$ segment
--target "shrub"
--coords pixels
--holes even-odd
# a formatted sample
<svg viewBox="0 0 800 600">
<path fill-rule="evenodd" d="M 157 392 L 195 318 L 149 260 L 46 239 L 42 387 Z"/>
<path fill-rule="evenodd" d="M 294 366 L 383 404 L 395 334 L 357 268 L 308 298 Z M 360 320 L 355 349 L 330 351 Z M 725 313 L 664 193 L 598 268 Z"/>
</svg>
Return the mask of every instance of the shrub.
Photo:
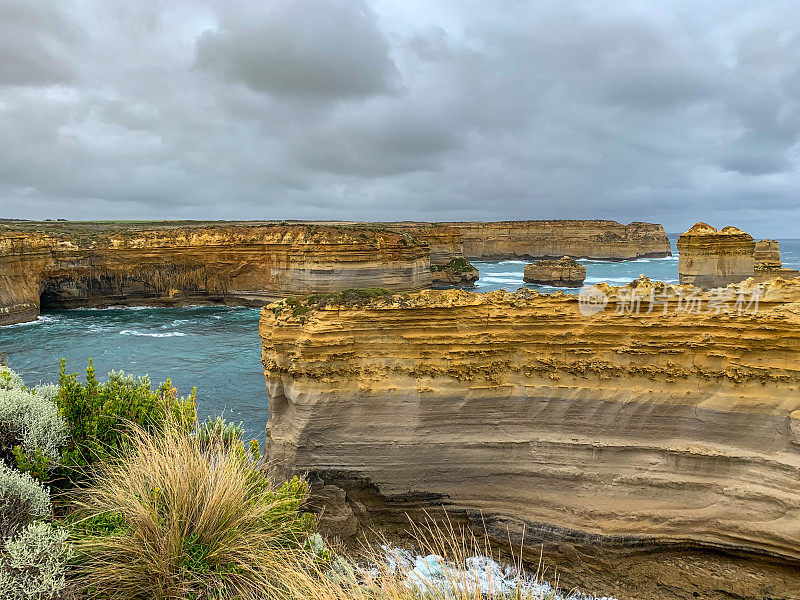
<svg viewBox="0 0 800 600">
<path fill-rule="evenodd" d="M 47 472 L 58 464 L 62 446 L 66 442 L 67 432 L 66 423 L 59 413 L 55 403 L 42 394 L 12 388 L 0 390 L 0 458 L 10 464 L 16 464 L 20 468 L 29 472 L 37 478 L 43 480 L 47 479 Z"/>
<path fill-rule="evenodd" d="M 40 397 L 48 400 L 55 401 L 59 391 L 59 385 L 52 383 L 48 383 L 46 384 L 41 384 L 35 387 L 33 391 L 36 395 Z"/>
<path fill-rule="evenodd" d="M 49 524 L 40 522 L 28 525 L 19 534 L 5 542 L 5 551 L 0 557 L 0 597 L 6 600 L 40 600 L 61 598 L 66 587 L 66 566 L 72 552 L 66 542 L 67 534 L 65 530 L 55 529 Z"/>
<path fill-rule="evenodd" d="M 60 388 L 56 400 L 69 428 L 69 438 L 63 461 L 70 470 L 66 475 L 73 480 L 80 477 L 81 467 L 95 464 L 115 455 L 124 444 L 131 428 L 140 428 L 148 433 L 160 430 L 168 418 L 173 419 L 187 429 L 194 424 L 196 413 L 196 391 L 186 398 L 178 397 L 177 391 L 168 380 L 154 390 L 147 376 L 136 378 L 120 372 L 110 372 L 108 382 L 102 384 L 97 381 L 92 361 L 88 365 L 85 385 L 77 381 L 77 373 L 66 374 L 66 364 L 62 359 L 59 382 Z"/>
<path fill-rule="evenodd" d="M 0 390 L 10 390 L 21 389 L 24 385 L 21 377 L 15 372 L 6 366 L 0 366 Z"/>
<path fill-rule="evenodd" d="M 131 443 L 115 461 L 99 466 L 93 484 L 77 493 L 78 519 L 75 525 L 78 577 L 90 597 L 126 599 L 209 598 L 251 600 L 266 598 L 281 584 L 281 573 L 299 556 L 314 520 L 310 515 L 297 514 L 307 491 L 306 483 L 296 478 L 273 491 L 240 443 L 231 449 L 218 437 L 209 445 L 201 445 L 197 436 L 187 436 L 181 427 L 170 425 L 153 435 L 137 427 L 131 431 Z"/>
<path fill-rule="evenodd" d="M 243 423 L 236 424 L 226 421 L 222 416 L 218 416 L 214 419 L 208 418 L 203 423 L 199 424 L 196 430 L 196 435 L 199 443 L 204 447 L 220 441 L 227 447 L 231 446 L 240 440 L 244 432 Z"/>
<path fill-rule="evenodd" d="M 0 539 L 4 539 L 32 520 L 50 515 L 50 505 L 49 492 L 29 475 L 11 468 L 4 463 L 0 461 Z"/>
</svg>

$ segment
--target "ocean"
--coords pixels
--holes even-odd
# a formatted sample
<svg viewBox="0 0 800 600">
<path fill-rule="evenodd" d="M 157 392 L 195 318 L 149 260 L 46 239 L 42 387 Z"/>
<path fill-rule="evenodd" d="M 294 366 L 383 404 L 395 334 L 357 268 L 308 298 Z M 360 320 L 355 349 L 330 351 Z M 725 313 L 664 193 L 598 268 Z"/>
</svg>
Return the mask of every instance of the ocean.
<svg viewBox="0 0 800 600">
<path fill-rule="evenodd" d="M 182 394 L 197 386 L 199 417 L 223 415 L 228 420 L 244 423 L 247 438 L 263 438 L 268 412 L 266 389 L 260 362 L 260 340 L 258 336 L 259 309 L 248 308 L 208 307 L 138 308 L 48 310 L 35 322 L 0 328 L 0 350 L 8 354 L 8 364 L 30 385 L 57 380 L 61 357 L 66 358 L 68 371 L 84 372 L 89 359 L 93 358 L 98 374 L 114 369 L 138 375 L 149 374 L 154 384 L 169 378 Z M 587 284 L 605 281 L 618 286 L 643 274 L 662 281 L 677 282 L 677 256 L 666 258 L 615 262 L 580 260 L 587 267 Z M 513 290 L 525 286 L 548 292 L 559 290 L 574 294 L 579 290 L 524 284 L 522 277 L 525 261 L 474 262 L 481 274 L 474 291 L 485 292 L 501 289 Z M 783 263 L 788 268 L 800 268 L 800 240 L 780 240 Z"/>
</svg>

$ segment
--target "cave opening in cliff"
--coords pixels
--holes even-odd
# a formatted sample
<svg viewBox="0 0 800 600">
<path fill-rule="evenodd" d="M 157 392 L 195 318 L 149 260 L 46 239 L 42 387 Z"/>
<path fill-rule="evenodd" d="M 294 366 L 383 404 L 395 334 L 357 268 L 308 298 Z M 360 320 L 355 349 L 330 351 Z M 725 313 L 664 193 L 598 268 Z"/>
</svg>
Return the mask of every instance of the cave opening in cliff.
<svg viewBox="0 0 800 600">
<path fill-rule="evenodd" d="M 40 284 L 40 310 L 53 309 L 73 308 L 81 305 L 88 298 L 88 285 L 71 278 L 51 278 L 43 280 Z"/>
<path fill-rule="evenodd" d="M 53 277 L 44 279 L 40 284 L 40 310 L 106 306 L 123 303 L 132 298 L 140 300 L 146 300 L 155 297 L 151 287 L 139 281 L 135 281 L 131 278 L 122 278 L 108 274 L 94 274 L 90 276 L 72 277 Z"/>
</svg>

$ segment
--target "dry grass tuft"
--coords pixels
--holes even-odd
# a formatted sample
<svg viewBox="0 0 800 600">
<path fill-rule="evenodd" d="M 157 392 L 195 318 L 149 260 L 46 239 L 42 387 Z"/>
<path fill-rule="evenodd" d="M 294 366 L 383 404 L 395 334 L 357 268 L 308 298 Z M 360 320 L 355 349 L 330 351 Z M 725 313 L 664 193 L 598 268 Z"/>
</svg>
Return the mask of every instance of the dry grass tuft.
<svg viewBox="0 0 800 600">
<path fill-rule="evenodd" d="M 284 582 L 305 568 L 306 554 L 302 548 L 310 517 L 298 517 L 297 509 L 306 491 L 304 482 L 295 479 L 276 491 L 268 489 L 264 478 L 240 444 L 232 447 L 221 440 L 199 442 L 176 426 L 168 426 L 163 433 L 150 434 L 134 429 L 130 445 L 118 459 L 99 468 L 92 486 L 81 491 L 76 499 L 81 519 L 74 528 L 79 534 L 75 547 L 81 558 L 77 577 L 89 598 L 167 600 L 241 599 L 252 600 L 285 595 Z"/>
</svg>

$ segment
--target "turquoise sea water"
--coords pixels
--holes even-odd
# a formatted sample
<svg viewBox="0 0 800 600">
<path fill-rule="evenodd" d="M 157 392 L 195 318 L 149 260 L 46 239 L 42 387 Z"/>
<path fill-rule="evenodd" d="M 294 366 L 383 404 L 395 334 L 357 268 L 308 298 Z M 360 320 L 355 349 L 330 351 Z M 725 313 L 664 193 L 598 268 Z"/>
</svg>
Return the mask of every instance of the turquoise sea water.
<svg viewBox="0 0 800 600">
<path fill-rule="evenodd" d="M 267 398 L 260 360 L 260 341 L 257 333 L 259 314 L 257 309 L 217 307 L 185 307 L 181 308 L 140 308 L 89 310 L 47 310 L 37 322 L 0 328 L 0 350 L 8 354 L 9 366 L 20 373 L 29 385 L 57 380 L 60 358 L 66 357 L 69 371 L 83 372 L 89 359 L 93 358 L 99 374 L 118 368 L 134 374 L 149 374 L 155 384 L 169 377 L 181 392 L 187 392 L 195 385 L 198 389 L 198 406 L 201 416 L 223 415 L 230 420 L 244 421 L 248 436 L 263 438 L 268 414 Z M 606 280 L 613 284 L 623 284 L 642 274 L 664 281 L 677 281 L 677 256 L 664 259 L 644 259 L 622 262 L 582 261 L 587 269 L 587 284 Z M 475 263 L 481 274 L 475 290 L 481 292 L 503 289 L 514 290 L 522 286 L 523 261 L 504 261 L 495 263 Z M 782 240 L 780 244 L 785 267 L 800 268 L 800 240 Z M 529 285 L 545 293 L 557 288 Z M 578 290 L 563 289 L 574 294 Z"/>
</svg>

